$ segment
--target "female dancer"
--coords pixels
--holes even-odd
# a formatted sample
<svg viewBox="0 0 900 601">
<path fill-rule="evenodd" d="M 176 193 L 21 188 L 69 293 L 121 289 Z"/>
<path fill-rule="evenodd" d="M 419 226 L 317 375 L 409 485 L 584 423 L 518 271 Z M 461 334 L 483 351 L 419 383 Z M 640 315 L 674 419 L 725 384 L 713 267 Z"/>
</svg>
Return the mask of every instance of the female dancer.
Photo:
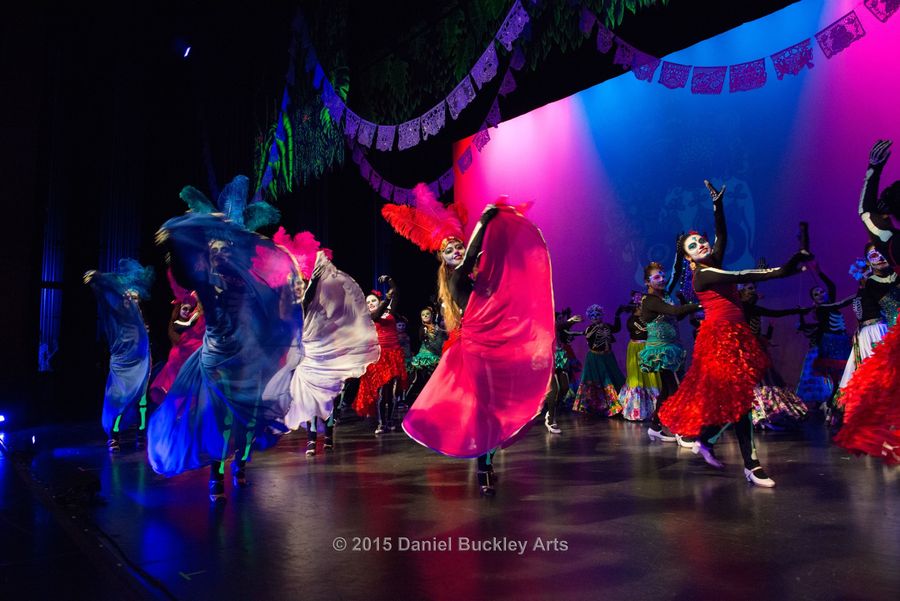
<svg viewBox="0 0 900 601">
<path fill-rule="evenodd" d="M 677 326 L 677 321 L 699 310 L 701 305 L 694 303 L 684 303 L 679 306 L 674 305 L 666 298 L 667 278 L 663 266 L 656 262 L 651 262 L 644 268 L 644 279 L 647 286 L 647 294 L 641 299 L 640 312 L 642 320 L 647 324 L 647 341 L 638 358 L 640 368 L 643 372 L 659 374 L 660 387 L 648 432 L 649 439 L 672 443 L 678 438 L 662 426 L 659 415 L 660 411 L 666 402 L 677 389 L 679 384 L 678 375 L 682 368 L 686 353 L 680 342 Z"/>
<path fill-rule="evenodd" d="M 579 315 L 572 316 L 569 309 L 555 313 L 555 333 L 554 372 L 545 401 L 546 410 L 544 424 L 548 431 L 553 434 L 560 434 L 561 430 L 558 425 L 557 418 L 559 408 L 570 389 L 570 344 L 573 339 L 584 333 L 568 330 L 571 326 L 583 320 Z"/>
<path fill-rule="evenodd" d="M 110 452 L 120 452 L 120 431 L 135 421 L 135 412 L 139 417 L 136 445 L 142 446 L 146 429 L 147 407 L 146 394 L 151 365 L 149 339 L 138 301 L 149 297 L 149 291 L 153 278 L 152 267 L 142 267 L 135 259 L 120 259 L 117 271 L 113 273 L 104 273 L 94 270 L 85 273 L 83 281 L 92 288 L 97 298 L 100 318 L 110 349 L 110 367 L 106 385 L 101 422 L 109 438 L 107 444 Z"/>
<path fill-rule="evenodd" d="M 622 413 L 625 420 L 642 421 L 652 418 L 660 391 L 660 378 L 658 373 L 654 371 L 643 371 L 640 366 L 640 352 L 645 348 L 648 337 L 647 325 L 641 317 L 641 302 L 644 295 L 638 292 L 633 297 L 633 303 L 629 306 L 633 311 L 626 321 L 626 327 L 630 336 L 626 356 L 626 381 L 619 394 L 619 402 L 623 408 Z"/>
<path fill-rule="evenodd" d="M 379 283 L 387 283 L 389 288 L 384 298 L 376 291 L 366 297 L 366 304 L 376 329 L 380 348 L 380 356 L 376 362 L 369 365 L 360 380 L 359 391 L 354 402 L 354 408 L 359 416 L 368 417 L 376 413 L 378 422 L 374 434 L 379 435 L 389 428 L 392 432 L 396 427 L 393 422 L 397 388 L 405 389 L 407 385 L 407 374 L 403 350 L 400 345 L 394 312 L 397 302 L 397 289 L 394 281 L 389 275 L 383 275 L 378 278 Z"/>
<path fill-rule="evenodd" d="M 811 258 L 805 250 L 797 253 L 781 268 L 726 271 L 721 268 L 727 242 L 723 198 L 725 187 L 719 192 L 709 182 L 704 181 L 712 197 L 717 239 L 713 246 L 700 234 L 692 232 L 680 237 L 677 252 L 686 257 L 693 272 L 693 286 L 705 313 L 695 344 L 692 363 L 678 390 L 660 411 L 660 420 L 673 431 L 690 436 L 700 434 L 700 439 L 693 447 L 712 467 L 721 468 L 725 466 L 714 456 L 711 439 L 721 430 L 721 424 L 734 423 L 748 481 L 761 486 L 771 487 L 775 484 L 764 471 L 757 458 L 753 442 L 750 412 L 753 400 L 753 390 L 767 366 L 767 358 L 745 320 L 735 284 L 785 277 L 797 272 L 801 261 Z"/>
<path fill-rule="evenodd" d="M 900 364 L 900 329 L 896 325 L 898 307 L 896 281 L 893 288 L 881 298 L 885 315 L 893 325 L 869 358 L 860 365 L 843 391 L 841 399 L 844 409 L 844 425 L 834 439 L 835 443 L 849 450 L 883 458 L 889 464 L 900 464 Z M 872 242 L 867 247 L 867 259 L 874 269 L 887 263 L 897 271 L 900 248 L 897 244 L 898 232 L 887 213 L 900 218 L 900 181 L 895 182 L 878 197 L 878 185 L 880 174 L 890 154 L 891 141 L 879 140 L 871 150 L 859 211 L 860 216 L 869 233 Z M 878 284 L 887 284 L 888 276 L 878 276 L 882 281 Z"/>
<path fill-rule="evenodd" d="M 849 383 L 857 366 L 870 356 L 874 346 L 878 344 L 886 333 L 888 326 L 896 320 L 896 311 L 899 282 L 896 271 L 898 252 L 894 227 L 889 214 L 900 217 L 900 182 L 896 182 L 884 190 L 882 196 L 878 197 L 880 175 L 890 155 L 891 140 L 878 140 L 871 150 L 859 207 L 859 215 L 869 234 L 870 241 L 865 247 L 865 258 L 871 272 L 859 295 L 860 322 L 858 331 L 853 340 L 853 350 L 847 363 L 840 385 L 842 389 Z"/>
<path fill-rule="evenodd" d="M 289 253 L 275 256 L 292 258 L 300 277 L 295 279 L 293 306 L 294 322 L 301 326 L 297 333 L 285 364 L 269 382 L 263 394 L 263 399 L 272 399 L 289 406 L 283 421 L 287 428 L 295 430 L 302 426 L 308 429 L 307 456 L 315 455 L 318 430 L 325 430 L 325 448 L 333 447 L 334 401 L 340 394 L 345 380 L 361 376 L 369 365 L 378 359 L 380 351 L 376 329 L 369 315 L 363 292 L 354 280 L 334 266 L 330 259 L 330 250 L 319 250 L 319 242 L 307 231 L 291 237 L 282 227 L 272 237 L 277 246 Z M 277 269 L 276 279 L 287 279 L 295 271 L 289 262 L 269 264 L 269 273 Z"/>
<path fill-rule="evenodd" d="M 754 389 L 754 401 L 751 413 L 751 418 L 754 426 L 773 429 L 786 425 L 794 425 L 806 417 L 808 411 L 804 403 L 786 383 L 774 367 L 769 357 L 769 364 L 760 383 Z M 776 318 L 792 315 L 806 315 L 812 308 L 801 308 L 777 310 L 764 307 L 758 304 L 759 295 L 754 282 L 738 285 L 744 317 L 764 352 L 768 355 L 768 349 L 772 336 L 773 327 L 770 323 L 766 332 L 762 331 L 762 317 Z"/>
<path fill-rule="evenodd" d="M 590 413 L 596 413 L 606 416 L 613 416 L 622 412 L 622 408 L 618 398 L 619 390 L 624 383 L 624 378 L 613 354 L 612 345 L 615 341 L 614 334 L 621 330 L 621 315 L 627 308 L 623 306 L 617 309 L 612 327 L 603 322 L 603 308 L 597 304 L 587 307 L 586 314 L 591 323 L 584 332 L 589 348 L 584 364 L 580 383 L 572 410 Z"/>
<path fill-rule="evenodd" d="M 896 313 L 895 309 L 900 298 L 900 281 L 893 267 L 879 249 L 875 242 L 868 242 L 865 247 L 866 260 L 871 272 L 858 295 L 859 328 L 853 339 L 852 350 L 843 373 L 840 384 L 841 389 L 845 388 L 850 381 L 859 365 L 871 356 L 875 346 L 880 344 L 889 327 L 896 321 Z M 836 404 L 842 405 L 842 391 L 836 392 Z"/>
<path fill-rule="evenodd" d="M 430 307 L 424 307 L 420 313 L 421 324 L 419 331 L 420 349 L 412 358 L 410 362 L 413 374 L 412 380 L 406 393 L 410 405 L 427 382 L 439 362 L 443 346 L 447 338 L 447 332 L 434 321 L 434 310 Z"/>
<path fill-rule="evenodd" d="M 436 251 L 441 262 L 438 272 L 439 297 L 450 339 L 434 373 L 403 421 L 403 428 L 412 439 L 440 453 L 461 458 L 478 458 L 478 481 L 483 495 L 494 495 L 493 450 L 508 443 L 540 413 L 552 373 L 554 318 L 549 256 L 541 232 L 510 205 L 487 206 L 474 230 L 467 248 L 461 241 L 463 226 L 458 207 L 441 205 L 423 184 L 416 187 L 416 207 L 385 205 L 383 215 L 397 231 L 425 250 Z"/>
<path fill-rule="evenodd" d="M 263 390 L 284 359 L 291 342 L 292 321 L 284 318 L 283 305 L 292 298 L 287 279 L 269 280 L 266 273 L 253 267 L 259 258 L 285 253 L 270 241 L 250 231 L 271 221 L 278 214 L 264 202 L 246 203 L 249 181 L 241 175 L 225 187 L 215 208 L 200 192 L 187 186 L 180 194 L 193 210 L 164 224 L 157 236 L 157 242 L 166 246 L 175 280 L 184 287 L 195 290 L 205 310 L 206 330 L 201 348 L 187 360 L 158 410 L 153 415 L 149 424 L 149 459 L 154 471 L 169 476 L 210 464 L 209 494 L 211 502 L 224 502 L 224 463 L 233 457 L 233 478 L 235 487 L 247 486 L 245 466 L 256 438 L 273 428 L 284 430 L 282 421 L 289 407 L 279 402 L 263 398 Z"/>
<path fill-rule="evenodd" d="M 178 286 L 169 270 L 167 274 L 175 299 L 172 301 L 173 309 L 168 329 L 168 334 L 171 345 L 170 351 L 165 365 L 150 384 L 149 395 L 152 401 L 157 405 L 162 402 L 182 366 L 188 358 L 192 354 L 201 346 L 205 327 L 205 321 L 201 307 L 194 292 L 190 292 Z"/>
</svg>

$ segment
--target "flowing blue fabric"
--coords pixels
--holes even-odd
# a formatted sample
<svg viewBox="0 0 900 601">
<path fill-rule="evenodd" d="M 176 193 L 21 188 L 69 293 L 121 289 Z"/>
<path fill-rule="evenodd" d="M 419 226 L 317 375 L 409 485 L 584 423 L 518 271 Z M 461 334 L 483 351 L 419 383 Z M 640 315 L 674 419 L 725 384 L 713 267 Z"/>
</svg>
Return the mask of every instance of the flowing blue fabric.
<svg viewBox="0 0 900 601">
<path fill-rule="evenodd" d="M 120 415 L 119 430 L 136 423 L 138 415 L 137 405 L 146 393 L 150 370 L 149 339 L 137 300 L 126 294 L 126 287 L 118 273 L 99 273 L 94 275 L 89 284 L 97 296 L 100 319 L 110 348 L 110 368 L 106 385 L 101 422 L 108 435 L 112 433 L 116 420 Z"/>
<path fill-rule="evenodd" d="M 290 345 L 296 318 L 292 313 L 292 293 L 286 281 L 271 281 L 271 275 L 256 270 L 254 260 L 267 253 L 284 253 L 271 242 L 218 215 L 190 213 L 168 221 L 162 228 L 170 254 L 173 275 L 181 286 L 196 291 L 205 313 L 206 330 L 202 346 L 184 364 L 166 397 L 151 418 L 148 430 L 148 452 L 151 465 L 156 472 L 169 476 L 233 457 L 247 459 L 252 444 L 270 428 L 284 428 L 279 424 L 290 405 L 282 399 L 262 399 L 262 391 L 281 364 Z"/>
</svg>

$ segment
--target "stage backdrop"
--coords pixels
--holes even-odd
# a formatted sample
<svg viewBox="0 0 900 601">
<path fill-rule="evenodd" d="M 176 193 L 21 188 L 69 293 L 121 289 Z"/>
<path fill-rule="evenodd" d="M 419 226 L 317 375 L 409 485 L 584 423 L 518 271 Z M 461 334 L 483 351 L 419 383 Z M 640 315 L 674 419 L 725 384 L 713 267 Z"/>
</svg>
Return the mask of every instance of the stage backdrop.
<svg viewBox="0 0 900 601">
<path fill-rule="evenodd" d="M 602 303 L 610 318 L 617 305 L 627 302 L 631 289 L 641 289 L 642 266 L 651 259 L 672 265 L 675 235 L 692 228 L 713 234 L 712 211 L 703 178 L 728 188 L 725 201 L 729 232 L 726 267 L 749 268 L 761 257 L 776 266 L 797 249 L 797 223 L 809 221 L 812 248 L 825 272 L 837 283 L 839 296 L 852 294 L 857 284 L 847 275 L 851 261 L 862 254 L 866 237 L 856 211 L 870 146 L 879 136 L 898 140 L 896 151 L 883 176 L 883 185 L 900 177 L 900 15 L 881 24 L 858 2 L 808 0 L 668 56 L 670 62 L 711 66 L 735 64 L 767 56 L 807 38 L 855 7 L 866 28 L 867 35 L 828 61 L 814 43 L 815 67 L 778 81 L 767 59 L 768 84 L 759 90 L 735 93 L 708 96 L 691 94 L 690 88 L 671 90 L 659 84 L 638 81 L 630 72 L 490 129 L 491 140 L 464 175 L 457 172 L 455 200 L 466 204 L 473 222 L 483 206 L 505 193 L 515 201 L 534 200 L 529 216 L 542 228 L 552 255 L 556 304 L 582 313 L 590 303 Z M 788 380 L 796 383 L 807 342 L 795 331 L 796 317 L 776 321 L 773 356 Z M 817 282 L 804 273 L 791 279 L 761 284 L 762 305 L 778 308 L 810 303 L 808 289 Z M 622 368 L 628 336 L 623 327 L 617 350 Z M 470 140 L 456 144 L 457 158 Z M 855 328 L 855 320 L 848 314 L 848 327 Z"/>
</svg>

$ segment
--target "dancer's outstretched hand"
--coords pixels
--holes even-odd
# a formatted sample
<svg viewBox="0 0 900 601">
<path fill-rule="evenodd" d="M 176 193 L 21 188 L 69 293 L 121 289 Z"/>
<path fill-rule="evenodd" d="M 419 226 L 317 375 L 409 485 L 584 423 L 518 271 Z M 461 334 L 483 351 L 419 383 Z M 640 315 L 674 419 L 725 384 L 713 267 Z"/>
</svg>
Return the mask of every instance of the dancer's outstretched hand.
<svg viewBox="0 0 900 601">
<path fill-rule="evenodd" d="M 383 275 L 379 276 L 378 281 L 380 283 L 384 283 L 392 281 L 392 280 L 391 276 L 387 275 Z"/>
<path fill-rule="evenodd" d="M 718 201 L 723 197 L 726 190 L 726 186 L 724 184 L 720 190 L 716 190 L 715 188 L 709 180 L 704 180 L 704 183 L 707 188 L 714 203 Z"/>
<path fill-rule="evenodd" d="M 98 272 L 97 270 L 90 270 L 86 272 L 85 273 L 83 277 L 83 283 L 85 284 L 89 284 L 94 277 Z"/>
<path fill-rule="evenodd" d="M 883 166 L 891 154 L 890 149 L 892 142 L 891 140 L 878 140 L 873 146 L 870 152 L 869 159 L 869 167 L 876 167 Z"/>
</svg>

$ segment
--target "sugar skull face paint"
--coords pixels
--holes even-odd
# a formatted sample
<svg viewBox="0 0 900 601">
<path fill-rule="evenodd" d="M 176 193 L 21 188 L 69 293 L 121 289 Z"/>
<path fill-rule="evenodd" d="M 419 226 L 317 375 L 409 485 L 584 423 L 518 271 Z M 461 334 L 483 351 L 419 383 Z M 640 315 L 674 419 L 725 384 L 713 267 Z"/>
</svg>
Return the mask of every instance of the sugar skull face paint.
<svg viewBox="0 0 900 601">
<path fill-rule="evenodd" d="M 691 234 L 684 239 L 683 249 L 688 258 L 695 262 L 701 262 L 710 256 L 711 252 L 711 248 L 707 239 L 703 236 L 699 234 Z"/>
<path fill-rule="evenodd" d="M 883 271 L 889 268 L 889 264 L 883 255 L 879 251 L 874 248 L 870 248 L 866 254 L 866 261 L 874 271 Z"/>
<path fill-rule="evenodd" d="M 455 268 L 461 264 L 465 255 L 465 246 L 462 241 L 454 238 L 448 240 L 441 250 L 441 257 L 443 261 L 448 267 Z"/>
<path fill-rule="evenodd" d="M 654 290 L 660 291 L 664 290 L 666 283 L 666 275 L 663 270 L 655 269 L 648 274 L 647 281 L 649 287 Z"/>
</svg>

